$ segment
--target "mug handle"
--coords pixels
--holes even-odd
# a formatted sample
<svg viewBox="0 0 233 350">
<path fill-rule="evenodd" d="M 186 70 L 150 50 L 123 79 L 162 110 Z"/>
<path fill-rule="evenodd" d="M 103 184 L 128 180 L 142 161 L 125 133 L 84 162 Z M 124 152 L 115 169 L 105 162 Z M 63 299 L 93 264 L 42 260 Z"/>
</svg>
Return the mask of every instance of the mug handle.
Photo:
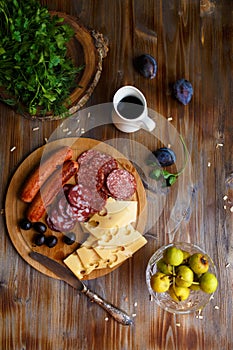
<svg viewBox="0 0 233 350">
<path fill-rule="evenodd" d="M 156 124 L 150 117 L 146 116 L 143 120 L 140 121 L 141 127 L 146 130 L 151 132 L 152 131 L 153 131 L 156 126 Z"/>
</svg>

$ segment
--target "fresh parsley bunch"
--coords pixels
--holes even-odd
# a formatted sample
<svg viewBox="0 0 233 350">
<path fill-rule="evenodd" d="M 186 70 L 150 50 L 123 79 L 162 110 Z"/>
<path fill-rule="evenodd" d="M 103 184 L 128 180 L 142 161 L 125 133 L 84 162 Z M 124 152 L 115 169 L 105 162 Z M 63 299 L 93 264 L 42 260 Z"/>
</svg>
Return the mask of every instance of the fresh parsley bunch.
<svg viewBox="0 0 233 350">
<path fill-rule="evenodd" d="M 76 78 L 78 73 L 83 67 L 75 67 L 72 61 L 67 58 L 67 50 L 66 43 L 71 39 L 74 34 L 73 29 L 66 24 L 63 24 L 63 19 L 56 16 L 51 17 L 48 9 L 44 7 L 36 0 L 0 0 L 0 86 L 4 92 L 5 97 L 1 97 L 2 100 L 10 105 L 18 105 L 22 104 L 30 115 L 38 115 L 43 116 L 47 113 L 52 112 L 57 116 L 68 111 L 64 104 L 76 84 Z"/>
</svg>

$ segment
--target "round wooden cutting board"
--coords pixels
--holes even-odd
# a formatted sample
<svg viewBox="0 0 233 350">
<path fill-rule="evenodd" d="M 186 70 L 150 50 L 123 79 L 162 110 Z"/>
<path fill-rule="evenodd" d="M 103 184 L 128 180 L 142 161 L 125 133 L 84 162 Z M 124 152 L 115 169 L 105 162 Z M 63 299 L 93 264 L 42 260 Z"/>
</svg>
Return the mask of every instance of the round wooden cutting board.
<svg viewBox="0 0 233 350">
<path fill-rule="evenodd" d="M 77 159 L 80 154 L 85 151 L 94 148 L 111 155 L 117 160 L 120 166 L 126 169 L 134 175 L 136 179 L 137 185 L 136 193 L 132 199 L 138 201 L 138 213 L 137 220 L 135 227 L 139 232 L 143 233 L 146 223 L 147 218 L 146 195 L 142 182 L 136 170 L 130 162 L 116 149 L 102 142 L 96 140 L 85 138 L 66 138 L 51 142 L 39 148 L 29 155 L 21 164 L 16 171 L 12 178 L 7 192 L 5 208 L 7 228 L 12 242 L 21 257 L 32 266 L 41 272 L 51 277 L 59 279 L 56 275 L 42 265 L 37 262 L 30 257 L 29 253 L 33 250 L 45 255 L 61 263 L 69 255 L 76 250 L 87 237 L 83 232 L 79 224 L 76 225 L 74 231 L 78 241 L 71 245 L 68 245 L 63 242 L 64 237 L 62 233 L 52 231 L 48 228 L 45 235 L 56 235 L 58 239 L 57 245 L 51 249 L 44 245 L 39 247 L 34 244 L 34 237 L 36 233 L 34 229 L 26 230 L 22 230 L 19 225 L 20 220 L 25 217 L 25 212 L 29 204 L 23 202 L 19 196 L 21 190 L 24 182 L 31 171 L 39 164 L 41 159 L 46 154 L 56 150 L 62 146 L 68 146 L 72 148 L 73 152 L 73 159 Z M 107 268 L 92 272 L 86 279 L 93 279 L 105 275 L 114 269 Z M 45 222 L 45 215 L 40 221 Z M 69 182 L 74 182 L 74 179 Z"/>
</svg>

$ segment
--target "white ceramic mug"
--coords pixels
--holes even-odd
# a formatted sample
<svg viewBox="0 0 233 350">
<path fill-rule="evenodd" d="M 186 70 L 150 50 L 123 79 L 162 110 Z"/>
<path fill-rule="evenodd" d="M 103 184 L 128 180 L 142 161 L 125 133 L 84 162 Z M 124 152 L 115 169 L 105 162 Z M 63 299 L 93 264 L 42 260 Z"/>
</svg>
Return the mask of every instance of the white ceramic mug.
<svg viewBox="0 0 233 350">
<path fill-rule="evenodd" d="M 148 131 L 152 131 L 156 125 L 154 121 L 148 116 L 147 104 L 146 100 L 144 96 L 140 90 L 133 86 L 123 86 L 116 92 L 113 99 L 113 103 L 112 120 L 115 126 L 120 130 L 127 133 L 134 132 L 142 128 Z"/>
</svg>

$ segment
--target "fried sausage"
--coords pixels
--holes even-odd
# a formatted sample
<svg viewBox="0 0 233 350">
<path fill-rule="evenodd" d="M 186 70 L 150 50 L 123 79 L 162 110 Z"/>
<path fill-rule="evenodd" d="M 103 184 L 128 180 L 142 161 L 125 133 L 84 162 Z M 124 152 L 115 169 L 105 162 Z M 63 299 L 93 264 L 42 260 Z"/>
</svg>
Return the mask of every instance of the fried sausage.
<svg viewBox="0 0 233 350">
<path fill-rule="evenodd" d="M 72 158 L 73 152 L 71 148 L 67 146 L 65 146 L 52 153 L 45 161 L 35 168 L 35 169 L 27 179 L 23 187 L 21 192 L 20 197 L 24 202 L 31 202 L 38 192 L 40 188 L 54 171 L 66 161 Z"/>
<path fill-rule="evenodd" d="M 62 167 L 54 171 L 54 173 L 49 177 L 36 195 L 33 200 L 30 204 L 27 213 L 27 217 L 30 221 L 35 222 L 39 221 L 45 213 L 46 209 L 52 202 L 61 189 L 69 180 L 73 176 L 77 173 L 79 166 L 78 162 L 71 160 L 67 160 Z"/>
</svg>

